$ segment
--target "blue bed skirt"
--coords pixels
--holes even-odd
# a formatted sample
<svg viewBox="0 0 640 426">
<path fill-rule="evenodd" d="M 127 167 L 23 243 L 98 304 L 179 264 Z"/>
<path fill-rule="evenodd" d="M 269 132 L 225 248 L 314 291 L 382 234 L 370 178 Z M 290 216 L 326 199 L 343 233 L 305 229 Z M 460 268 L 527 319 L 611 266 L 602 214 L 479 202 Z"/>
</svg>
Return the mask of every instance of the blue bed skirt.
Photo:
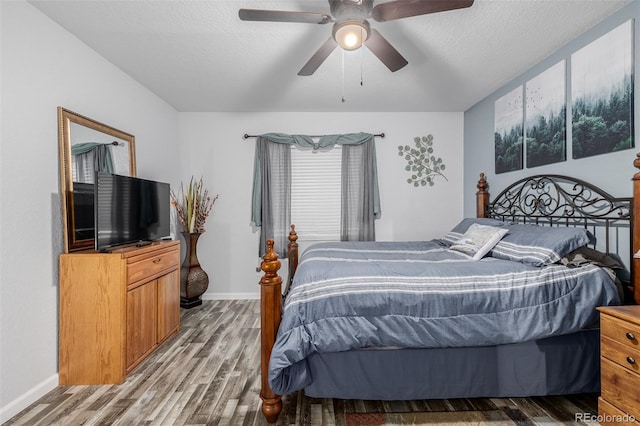
<svg viewBox="0 0 640 426">
<path fill-rule="evenodd" d="M 328 353 L 314 353 L 308 359 L 313 382 L 304 389 L 307 396 L 321 398 L 380 400 L 406 400 L 484 397 L 518 397 L 548 395 L 559 395 L 600 392 L 600 374 L 599 329 L 595 328 L 570 334 L 521 343 L 497 346 L 424 349 L 373 349 Z"/>
</svg>

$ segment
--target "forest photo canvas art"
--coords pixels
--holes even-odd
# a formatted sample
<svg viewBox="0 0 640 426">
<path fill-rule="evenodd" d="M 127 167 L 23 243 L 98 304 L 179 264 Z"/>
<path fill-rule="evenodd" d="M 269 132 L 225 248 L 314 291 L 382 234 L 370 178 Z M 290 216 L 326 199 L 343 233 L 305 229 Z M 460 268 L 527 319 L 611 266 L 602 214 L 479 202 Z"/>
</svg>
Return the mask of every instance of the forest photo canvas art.
<svg viewBox="0 0 640 426">
<path fill-rule="evenodd" d="M 494 134 L 495 152 L 495 172 L 496 174 L 523 169 L 523 136 L 524 138 L 523 125 L 524 115 L 523 86 L 521 85 L 495 101 L 495 130 Z"/>
<path fill-rule="evenodd" d="M 618 151 L 634 147 L 633 128 L 633 102 L 634 98 L 633 75 L 633 21 L 629 20 L 623 24 L 574 53 L 571 58 L 572 112 L 572 157 L 575 159 Z"/>
<path fill-rule="evenodd" d="M 527 82 L 525 88 L 526 97 L 525 102 L 525 121 L 526 161 L 527 168 L 564 161 L 566 160 L 566 140 L 565 136 L 566 120 L 566 98 L 565 91 L 566 71 L 564 60 L 549 68 Z"/>
</svg>

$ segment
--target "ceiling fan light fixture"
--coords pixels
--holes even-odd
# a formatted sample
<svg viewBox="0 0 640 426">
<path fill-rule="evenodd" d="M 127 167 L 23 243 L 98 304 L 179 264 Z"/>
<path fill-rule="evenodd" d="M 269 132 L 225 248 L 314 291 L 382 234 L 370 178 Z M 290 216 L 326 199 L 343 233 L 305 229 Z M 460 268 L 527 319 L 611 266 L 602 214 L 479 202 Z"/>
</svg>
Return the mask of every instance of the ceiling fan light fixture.
<svg viewBox="0 0 640 426">
<path fill-rule="evenodd" d="M 370 31 L 369 25 L 367 21 L 343 21 L 345 22 L 335 23 L 333 30 L 333 38 L 340 47 L 347 51 L 355 50 L 361 47 L 368 38 Z"/>
</svg>

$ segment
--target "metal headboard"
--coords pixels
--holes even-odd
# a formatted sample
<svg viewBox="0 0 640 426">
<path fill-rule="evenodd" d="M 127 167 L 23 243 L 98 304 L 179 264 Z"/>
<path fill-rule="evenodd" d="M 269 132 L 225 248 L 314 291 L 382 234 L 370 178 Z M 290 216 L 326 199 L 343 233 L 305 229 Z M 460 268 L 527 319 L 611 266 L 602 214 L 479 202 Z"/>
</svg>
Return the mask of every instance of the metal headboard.
<svg viewBox="0 0 640 426">
<path fill-rule="evenodd" d="M 633 198 L 616 198 L 599 188 L 582 180 L 560 175 L 536 175 L 519 180 L 504 190 L 491 202 L 486 205 L 486 216 L 502 220 L 523 223 L 532 223 L 548 226 L 582 226 L 590 230 L 596 238 L 595 247 L 608 254 L 615 253 L 631 268 L 633 249 L 632 245 L 633 225 Z"/>
</svg>

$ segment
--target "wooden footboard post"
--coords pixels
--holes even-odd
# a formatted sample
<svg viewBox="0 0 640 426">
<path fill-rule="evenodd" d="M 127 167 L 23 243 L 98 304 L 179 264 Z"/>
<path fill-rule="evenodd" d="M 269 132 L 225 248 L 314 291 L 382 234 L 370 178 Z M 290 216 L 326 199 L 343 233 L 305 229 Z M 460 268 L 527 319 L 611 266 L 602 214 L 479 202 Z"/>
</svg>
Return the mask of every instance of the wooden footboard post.
<svg viewBox="0 0 640 426">
<path fill-rule="evenodd" d="M 476 208 L 477 211 L 476 214 L 478 218 L 483 218 L 487 217 L 487 208 L 489 201 L 488 183 L 486 182 L 484 173 L 480 173 L 480 177 L 477 184 L 478 191 L 476 194 L 477 203 Z"/>
<path fill-rule="evenodd" d="M 274 393 L 270 387 L 268 380 L 268 369 L 271 352 L 274 345 L 281 318 L 281 312 L 282 294 L 281 290 L 282 280 L 278 274 L 281 264 L 274 249 L 274 240 L 270 239 L 267 242 L 267 250 L 261 263 L 261 270 L 265 273 L 260 281 L 261 306 L 260 310 L 261 320 L 261 389 L 260 396 L 262 400 L 262 412 L 269 423 L 275 423 L 282 409 L 282 403 L 281 396 Z"/>
</svg>

